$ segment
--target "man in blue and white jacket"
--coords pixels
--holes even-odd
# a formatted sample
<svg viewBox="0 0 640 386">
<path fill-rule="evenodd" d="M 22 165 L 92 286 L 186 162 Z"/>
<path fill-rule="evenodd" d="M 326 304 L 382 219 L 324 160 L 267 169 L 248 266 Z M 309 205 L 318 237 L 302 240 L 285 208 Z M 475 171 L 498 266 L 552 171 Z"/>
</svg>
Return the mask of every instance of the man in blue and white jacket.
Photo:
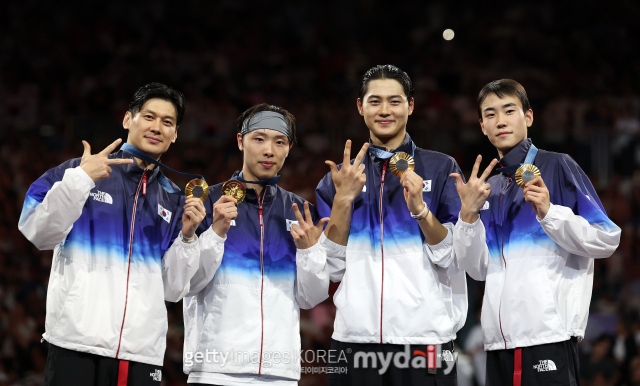
<svg viewBox="0 0 640 386">
<path fill-rule="evenodd" d="M 347 373 L 329 374 L 329 381 L 345 385 L 454 385 L 457 381 L 452 352 L 457 331 L 463 326 L 467 313 L 466 279 L 450 258 L 436 259 L 432 251 L 451 240 L 451 231 L 461 205 L 449 173 L 460 171 L 457 163 L 450 156 L 416 147 L 406 132 L 407 121 L 414 108 L 413 90 L 409 76 L 396 67 L 387 65 L 373 67 L 364 75 L 357 106 L 370 132 L 370 143 L 364 145 L 353 162 L 349 161 L 351 141 L 347 142 L 342 166 L 327 161 L 331 169 L 316 188 L 319 215 L 332 216 L 320 240 L 327 250 L 330 279 L 340 284 L 333 298 L 337 308 L 331 349 L 347 354 L 346 363 L 340 359 L 335 365 L 347 367 Z M 411 155 L 415 161 L 415 170 L 405 172 L 400 179 L 390 172 L 390 157 L 401 152 Z M 427 360 L 428 353 L 435 354 L 435 345 L 440 345 L 445 359 L 439 368 Z"/>
<path fill-rule="evenodd" d="M 180 190 L 164 176 L 157 167 L 123 150 L 110 154 L 122 140 L 117 140 L 101 152 L 92 155 L 89 144 L 83 141 L 85 149 L 82 158 L 72 159 L 48 171 L 31 185 L 27 193 L 19 224 L 20 231 L 40 250 L 55 249 L 48 288 L 44 339 L 50 343 L 45 373 L 45 385 L 107 385 L 124 384 L 145 385 L 159 384 L 166 343 L 167 315 L 164 300 L 177 301 L 189 291 L 189 281 L 199 267 L 199 250 L 195 231 L 205 215 L 203 203 L 198 199 L 185 200 L 184 196 L 172 193 Z M 127 143 L 157 161 L 177 138 L 177 128 L 184 115 L 184 96 L 179 92 L 159 83 L 152 83 L 138 89 L 122 124 L 129 131 Z"/>
<path fill-rule="evenodd" d="M 533 114 L 524 87 L 513 80 L 504 79 L 488 83 L 479 94 L 478 107 L 482 131 L 497 149 L 500 160 L 493 160 L 481 176 L 477 177 L 481 156 L 477 158 L 469 182 L 465 184 L 459 174 L 454 174 L 462 204 L 459 220 L 454 229 L 453 246 L 455 260 L 473 279 L 486 281 L 481 321 L 487 358 L 487 383 L 493 386 L 520 385 L 580 384 L 577 343 L 585 334 L 593 281 L 594 259 L 610 257 L 619 244 L 621 230 L 607 216 L 589 179 L 570 156 L 537 149 L 527 137 L 527 132 L 533 121 Z M 517 170 L 523 163 L 539 168 L 540 176 L 528 181 L 523 189 L 517 183 Z M 486 180 L 497 163 L 500 173 Z M 445 256 L 448 250 L 444 247 L 440 252 Z"/>
<path fill-rule="evenodd" d="M 233 178 L 246 184 L 246 198 L 236 206 L 232 198 L 222 195 L 222 183 L 212 187 L 210 198 L 205 204 L 208 214 L 200 229 L 208 229 L 199 236 L 202 243 L 207 244 L 212 240 L 224 241 L 224 256 L 205 251 L 201 255 L 201 268 L 191 281 L 190 291 L 184 302 L 185 341 L 184 348 L 184 371 L 189 374 L 188 383 L 193 384 L 295 386 L 301 375 L 300 308 L 310 309 L 328 297 L 329 278 L 326 272 L 326 253 L 318 241 L 327 218 L 319 220 L 314 207 L 301 198 L 277 185 L 278 176 L 295 138 L 295 118 L 283 108 L 261 103 L 245 111 L 237 121 L 237 142 L 243 156 L 243 172 L 234 174 Z M 299 210 L 304 207 L 304 217 Z"/>
</svg>

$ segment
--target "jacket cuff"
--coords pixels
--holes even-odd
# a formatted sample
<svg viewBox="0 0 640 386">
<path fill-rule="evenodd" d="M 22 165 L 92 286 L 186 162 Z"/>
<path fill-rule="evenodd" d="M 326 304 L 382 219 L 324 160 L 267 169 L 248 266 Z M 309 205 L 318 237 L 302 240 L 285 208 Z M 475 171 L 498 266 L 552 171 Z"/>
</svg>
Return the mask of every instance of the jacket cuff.
<svg viewBox="0 0 640 386">
<path fill-rule="evenodd" d="M 182 230 L 181 230 L 176 240 L 177 241 L 181 244 L 183 248 L 187 249 L 191 249 L 196 247 L 198 243 L 199 238 L 195 233 L 194 236 L 194 240 L 189 243 L 185 242 L 183 239 L 183 235 Z"/>
<path fill-rule="evenodd" d="M 545 219 L 540 219 L 540 218 L 536 213 L 536 218 L 538 222 L 542 225 L 544 225 L 550 223 L 559 210 L 555 204 L 550 203 L 550 206 L 548 211 L 544 218 Z"/>
<path fill-rule="evenodd" d="M 321 234 L 318 244 L 321 244 L 328 252 L 332 252 L 331 255 L 346 256 L 347 246 L 340 245 L 328 239 L 323 231 Z"/>
<path fill-rule="evenodd" d="M 227 240 L 227 236 L 221 237 L 211 228 L 213 227 L 209 227 L 206 231 L 201 234 L 201 237 L 209 237 L 215 242 L 219 243 L 223 243 Z"/>
<path fill-rule="evenodd" d="M 427 244 L 431 251 L 436 251 L 446 249 L 451 247 L 453 243 L 453 233 L 451 228 L 447 227 L 447 234 L 444 239 L 437 244 L 435 245 L 428 244 L 425 239 L 425 244 Z"/>
<path fill-rule="evenodd" d="M 89 190 L 93 189 L 95 187 L 95 183 L 87 173 L 82 169 L 83 168 L 79 166 L 73 169 L 72 168 L 72 172 L 77 175 L 79 179 L 81 179 L 83 183 L 85 183 Z"/>
<path fill-rule="evenodd" d="M 475 222 L 470 224 L 471 223 L 464 222 L 461 218 L 461 213 L 459 213 L 458 220 L 456 224 L 456 225 L 460 225 L 461 227 L 470 229 L 471 228 L 476 228 L 478 225 L 480 221 L 480 216 L 478 216 L 478 218 Z"/>
<path fill-rule="evenodd" d="M 301 257 L 309 256 L 311 254 L 316 251 L 321 247 L 320 242 L 317 242 L 316 244 L 309 248 L 305 249 L 297 249 L 297 255 Z"/>
</svg>

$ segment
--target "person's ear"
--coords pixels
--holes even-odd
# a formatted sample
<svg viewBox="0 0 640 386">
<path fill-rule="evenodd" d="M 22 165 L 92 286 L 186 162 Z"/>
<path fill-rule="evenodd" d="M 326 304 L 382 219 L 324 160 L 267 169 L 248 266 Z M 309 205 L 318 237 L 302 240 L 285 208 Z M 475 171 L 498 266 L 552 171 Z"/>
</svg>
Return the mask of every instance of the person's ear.
<svg viewBox="0 0 640 386">
<path fill-rule="evenodd" d="M 525 119 L 526 125 L 527 127 L 531 127 L 533 122 L 533 113 L 532 109 L 529 109 L 525 114 Z"/>
<path fill-rule="evenodd" d="M 363 108 L 362 103 L 360 98 L 358 98 L 357 101 L 357 106 L 359 114 L 362 116 L 364 115 L 363 110 Z"/>
<path fill-rule="evenodd" d="M 130 112 L 128 111 L 127 110 L 123 119 L 123 127 L 125 130 L 129 130 L 130 124 L 131 124 L 132 116 Z"/>
<path fill-rule="evenodd" d="M 177 135 L 178 127 L 177 125 L 175 131 L 173 138 L 171 142 L 174 143 L 175 143 L 177 139 Z"/>
<path fill-rule="evenodd" d="M 413 96 L 409 102 L 409 106 L 408 115 L 411 115 L 414 109 L 414 99 Z"/>
<path fill-rule="evenodd" d="M 242 143 L 243 136 L 239 133 L 238 132 L 237 137 L 238 147 L 240 151 L 243 151 L 243 141 Z"/>
</svg>

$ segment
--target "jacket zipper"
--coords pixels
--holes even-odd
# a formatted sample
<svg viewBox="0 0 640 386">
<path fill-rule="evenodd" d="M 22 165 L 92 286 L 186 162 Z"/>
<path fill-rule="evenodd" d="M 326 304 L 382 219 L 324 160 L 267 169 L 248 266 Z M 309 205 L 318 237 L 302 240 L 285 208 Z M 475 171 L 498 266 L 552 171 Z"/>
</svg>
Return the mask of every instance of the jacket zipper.
<svg viewBox="0 0 640 386">
<path fill-rule="evenodd" d="M 146 194 L 146 176 L 147 170 L 145 169 L 143 173 L 143 176 L 139 183 L 136 193 L 133 209 L 132 220 L 130 230 L 130 241 L 128 259 L 128 264 L 126 285 L 126 289 L 125 304 L 118 346 L 115 358 L 118 359 L 125 319 L 128 300 L 128 290 L 130 269 L 132 250 L 133 239 L 135 220 L 137 208 L 137 203 L 140 189 L 144 182 L 145 187 L 144 194 Z"/>
<path fill-rule="evenodd" d="M 503 260 L 505 268 L 505 282 L 506 278 L 507 266 L 506 259 L 504 256 L 504 236 L 503 223 L 502 200 L 505 192 L 509 185 L 511 179 L 509 178 L 506 185 L 501 194 L 500 199 L 499 210 L 500 214 L 501 234 L 501 253 Z M 507 349 L 507 343 L 502 329 L 501 320 L 501 299 L 500 297 L 499 312 L 499 321 L 500 329 L 503 340 L 505 344 L 505 349 Z M 504 285 L 503 288 L 504 291 Z"/>
<path fill-rule="evenodd" d="M 263 296 L 264 274 L 263 255 L 264 233 L 263 206 L 263 201 L 265 192 L 268 187 L 264 186 L 263 188 L 262 197 L 259 197 L 259 222 L 261 229 L 260 252 L 261 276 L 261 292 L 260 296 L 261 312 L 261 346 L 260 357 L 259 370 L 258 374 L 261 375 L 261 369 L 263 352 L 264 336 L 264 324 L 263 301 Z"/>
<path fill-rule="evenodd" d="M 384 257 L 383 234 L 383 190 L 386 172 L 387 164 L 386 159 L 383 165 L 381 181 L 380 196 L 380 216 L 381 238 L 381 248 L 382 268 L 381 291 L 381 299 L 380 303 L 381 305 L 380 309 L 381 313 L 380 318 L 380 343 L 383 344 L 383 328 L 383 304 L 384 282 Z"/>
</svg>

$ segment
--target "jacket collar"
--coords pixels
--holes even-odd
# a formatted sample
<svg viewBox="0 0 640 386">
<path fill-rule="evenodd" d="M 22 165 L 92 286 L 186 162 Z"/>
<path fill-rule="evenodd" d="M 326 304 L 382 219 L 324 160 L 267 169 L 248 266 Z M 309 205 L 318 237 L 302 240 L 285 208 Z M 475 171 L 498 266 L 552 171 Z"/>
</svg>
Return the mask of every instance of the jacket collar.
<svg viewBox="0 0 640 386">
<path fill-rule="evenodd" d="M 275 195 L 275 192 L 277 188 L 277 185 L 264 185 L 262 194 L 264 194 L 263 199 L 263 204 L 272 201 Z M 246 194 L 245 201 L 257 206 L 259 205 L 259 201 L 258 196 L 256 190 L 251 188 L 246 188 Z M 238 176 L 240 172 L 236 171 L 232 177 Z"/>
<path fill-rule="evenodd" d="M 116 157 L 125 159 L 126 158 L 132 159 L 135 161 L 133 163 L 121 166 L 122 174 L 128 179 L 134 181 L 138 183 L 142 177 L 145 169 L 140 168 L 136 163 L 133 156 L 130 154 L 121 150 L 116 153 Z M 160 173 L 160 167 L 155 166 L 153 169 L 147 169 L 147 184 L 149 184 L 157 178 Z"/>
<path fill-rule="evenodd" d="M 532 143 L 531 139 L 527 138 L 522 141 L 518 144 L 512 149 L 503 158 L 499 160 L 498 168 L 507 168 L 514 165 L 518 165 L 524 162 L 530 147 Z"/>
<path fill-rule="evenodd" d="M 374 148 L 378 149 L 392 153 L 403 152 L 411 154 L 413 146 L 413 143 L 408 133 L 406 133 L 402 144 L 396 149 L 387 150 L 386 147 L 377 146 L 372 144 L 371 137 L 369 140 L 370 148 Z M 376 157 L 373 152 L 369 151 L 371 158 L 375 159 Z"/>
</svg>

